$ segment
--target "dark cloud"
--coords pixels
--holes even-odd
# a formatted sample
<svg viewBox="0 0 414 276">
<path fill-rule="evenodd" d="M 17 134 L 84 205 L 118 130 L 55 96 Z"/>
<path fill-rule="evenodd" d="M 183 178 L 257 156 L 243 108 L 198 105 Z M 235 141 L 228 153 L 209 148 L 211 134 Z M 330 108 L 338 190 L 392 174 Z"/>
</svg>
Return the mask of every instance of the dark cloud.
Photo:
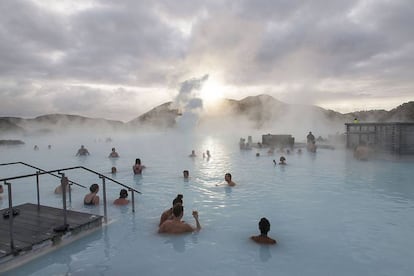
<svg viewBox="0 0 414 276">
<path fill-rule="evenodd" d="M 76 112 L 80 114 L 108 114 L 106 108 L 119 119 L 130 119 L 134 111 L 138 116 L 145 108 L 173 99 L 172 88 L 178 94 L 180 85 L 183 81 L 205 74 L 219 74 L 222 81 L 242 90 L 247 87 L 266 87 L 266 93 L 276 95 L 306 95 L 298 98 L 339 100 L 357 98 L 360 93 L 368 93 L 372 102 L 392 90 L 395 97 L 406 99 L 413 95 L 414 37 L 414 7 L 410 0 L 382 1 L 299 1 L 294 0 L 190 1 L 92 1 L 78 2 L 5 0 L 0 2 L 0 8 L 3 12 L 0 18 L 0 96 L 5 99 L 0 106 L 3 114 L 13 106 L 15 114 L 42 114 L 50 112 Z M 122 113 L 129 105 L 118 96 L 126 93 L 134 99 L 140 94 L 145 103 L 141 108 Z M 342 89 L 329 90 L 329 87 L 319 87 L 327 81 L 343 84 Z M 146 88 L 160 88 L 156 95 L 144 100 L 149 94 L 142 92 Z M 107 105 L 108 98 L 123 107 L 116 109 L 117 104 Z M 98 85 L 108 85 L 113 88 L 100 89 Z M 68 93 L 75 93 L 73 98 L 68 97 Z M 72 7 L 85 4 L 76 10 Z M 366 83 L 359 89 L 361 82 Z"/>
</svg>

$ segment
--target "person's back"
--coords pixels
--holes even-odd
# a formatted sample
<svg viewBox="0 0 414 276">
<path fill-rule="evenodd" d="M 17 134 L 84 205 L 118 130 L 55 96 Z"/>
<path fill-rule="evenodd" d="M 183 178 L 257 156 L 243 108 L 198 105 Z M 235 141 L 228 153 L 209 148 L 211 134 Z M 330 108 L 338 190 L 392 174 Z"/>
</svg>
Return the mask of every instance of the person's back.
<svg viewBox="0 0 414 276">
<path fill-rule="evenodd" d="M 121 189 L 120 193 L 120 197 L 113 202 L 114 205 L 125 205 L 129 204 L 129 200 L 127 199 L 128 195 L 128 193 L 126 189 Z"/>
<path fill-rule="evenodd" d="M 265 236 L 264 236 L 258 235 L 260 236 L 252 236 L 251 239 L 257 243 L 264 244 L 275 244 L 277 243 L 276 240 L 273 239 L 269 237 Z"/>
<path fill-rule="evenodd" d="M 84 205 L 98 205 L 99 203 L 99 197 L 97 194 L 99 190 L 99 185 L 97 184 L 92 184 L 90 187 L 90 193 L 86 195 L 85 194 L 84 201 Z"/>
<path fill-rule="evenodd" d="M 167 220 L 161 225 L 159 229 L 159 233 L 182 234 L 181 233 L 193 232 L 194 230 L 191 225 L 182 221 L 178 218 L 173 217 L 175 218 L 168 220 Z"/>
<path fill-rule="evenodd" d="M 264 244 L 276 244 L 277 242 L 277 241 L 267 236 L 267 234 L 270 230 L 270 222 L 265 218 L 261 218 L 258 225 L 259 225 L 259 229 L 261 233 L 260 235 L 256 236 L 251 236 L 250 238 L 257 243 Z"/>
<path fill-rule="evenodd" d="M 178 234 L 191 232 L 195 231 L 199 231 L 201 228 L 201 226 L 198 219 L 198 213 L 197 211 L 193 211 L 192 215 L 196 221 L 196 228 L 194 228 L 189 224 L 182 221 L 180 220 L 182 219 L 184 210 L 182 205 L 180 204 L 176 204 L 173 208 L 173 218 L 169 220 L 167 220 L 160 225 L 158 232 L 161 233 Z"/>
<path fill-rule="evenodd" d="M 173 208 L 176 204 L 183 204 L 182 197 L 183 199 L 183 195 L 182 194 L 178 194 L 174 199 L 172 203 L 172 207 L 169 209 L 164 211 L 161 216 L 160 219 L 159 226 L 161 226 L 165 221 L 173 218 Z"/>
</svg>

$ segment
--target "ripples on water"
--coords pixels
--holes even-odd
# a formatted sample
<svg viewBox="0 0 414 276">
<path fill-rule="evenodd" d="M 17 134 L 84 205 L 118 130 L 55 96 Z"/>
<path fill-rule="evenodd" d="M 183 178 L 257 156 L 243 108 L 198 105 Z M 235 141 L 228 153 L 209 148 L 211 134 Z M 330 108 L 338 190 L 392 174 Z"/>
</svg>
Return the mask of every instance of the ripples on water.
<svg viewBox="0 0 414 276">
<path fill-rule="evenodd" d="M 1 148 L 1 162 L 23 161 L 48 169 L 81 165 L 109 174 L 110 168 L 115 165 L 119 171 L 114 178 L 143 192 L 137 197 L 136 214 L 131 213 L 131 207 L 109 209 L 111 224 L 100 231 L 12 272 L 13 275 L 83 275 L 131 273 L 145 275 L 163 275 L 180 273 L 186 275 L 380 275 L 410 275 L 414 268 L 413 237 L 414 221 L 413 216 L 414 196 L 412 163 L 386 160 L 363 162 L 355 161 L 348 152 L 341 150 L 319 150 L 317 154 L 286 155 L 288 166 L 274 166 L 272 160 L 279 160 L 280 154 L 268 156 L 264 148 L 259 158 L 255 156 L 256 150 L 241 152 L 238 148 L 238 137 L 230 139 L 212 135 L 186 137 L 162 133 L 113 137 L 113 143 L 93 142 L 93 138 L 47 141 L 32 141 L 40 146 L 40 150 L 35 152 L 30 145 L 18 148 Z M 194 224 L 190 211 L 198 209 L 203 230 L 199 233 L 179 236 L 161 236 L 156 233 L 160 214 L 171 205 L 172 199 L 179 193 L 184 194 L 185 220 Z M 257 223 L 264 215 L 272 224 L 269 235 L 280 242 L 276 247 L 262 247 L 249 241 L 249 236 L 258 233 Z M 14 203 L 36 202 L 34 180 L 13 181 Z M 53 188 L 59 184 L 56 179 L 41 176 L 41 199 L 44 205 L 61 206 L 61 199 L 53 194 Z M 90 209 L 83 206 L 82 201 L 85 190 L 75 187 L 73 194 L 72 209 L 103 213 L 103 207 Z M 69 177 L 87 186 L 99 181 L 94 175 L 68 172 Z M 2 177 L 23 173 L 32 173 L 31 169 L 15 166 L 0 169 Z M 132 168 L 135 158 L 140 158 L 147 167 L 141 177 L 132 176 Z M 225 172 L 231 172 L 237 187 L 214 186 L 223 182 Z M 92 154 L 86 158 L 73 157 L 80 144 L 84 144 Z M 119 187 L 108 184 L 108 200 L 113 201 L 119 193 Z M 122 158 L 110 161 L 107 156 L 114 145 Z M 190 181 L 183 181 L 181 172 L 185 169 L 190 170 Z M 208 148 L 213 156 L 208 160 L 201 157 Z M 187 157 L 193 148 L 199 154 L 197 158 Z M 5 208 L 8 202 L 3 194 L 0 207 Z M 48 143 L 54 146 L 49 152 L 45 147 Z"/>
</svg>

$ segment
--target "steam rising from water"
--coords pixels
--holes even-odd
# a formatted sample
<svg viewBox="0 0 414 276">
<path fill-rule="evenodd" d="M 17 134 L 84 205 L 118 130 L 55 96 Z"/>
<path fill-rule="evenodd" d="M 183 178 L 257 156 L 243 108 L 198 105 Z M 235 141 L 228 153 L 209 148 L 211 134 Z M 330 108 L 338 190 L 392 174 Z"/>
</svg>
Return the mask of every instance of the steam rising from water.
<svg viewBox="0 0 414 276">
<path fill-rule="evenodd" d="M 203 100 L 199 96 L 199 92 L 204 84 L 208 79 L 209 75 L 207 74 L 200 78 L 195 78 L 187 80 L 182 83 L 180 88 L 179 93 L 175 99 L 173 105 L 181 110 L 182 116 L 177 119 L 177 125 L 178 129 L 182 131 L 186 131 L 193 130 L 196 126 L 200 115 L 203 109 Z"/>
</svg>

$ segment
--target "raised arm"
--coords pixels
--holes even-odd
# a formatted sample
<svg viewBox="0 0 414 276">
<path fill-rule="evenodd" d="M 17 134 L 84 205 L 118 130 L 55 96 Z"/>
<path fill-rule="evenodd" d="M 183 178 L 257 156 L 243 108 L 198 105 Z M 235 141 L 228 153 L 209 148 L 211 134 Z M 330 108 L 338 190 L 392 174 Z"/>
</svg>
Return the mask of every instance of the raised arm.
<svg viewBox="0 0 414 276">
<path fill-rule="evenodd" d="M 196 222 L 196 227 L 195 231 L 199 231 L 201 229 L 201 225 L 200 225 L 198 217 L 198 213 L 197 211 L 193 211 L 193 212 L 192 214 Z"/>
</svg>

